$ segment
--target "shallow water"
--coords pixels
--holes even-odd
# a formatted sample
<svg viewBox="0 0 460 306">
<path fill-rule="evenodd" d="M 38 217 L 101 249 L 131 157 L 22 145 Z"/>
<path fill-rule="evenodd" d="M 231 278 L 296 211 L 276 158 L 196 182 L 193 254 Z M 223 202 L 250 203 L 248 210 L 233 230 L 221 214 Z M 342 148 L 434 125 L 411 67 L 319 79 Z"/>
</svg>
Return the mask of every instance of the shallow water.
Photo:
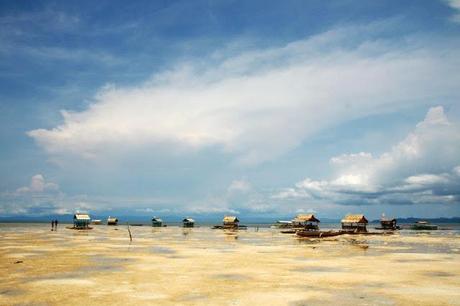
<svg viewBox="0 0 460 306">
<path fill-rule="evenodd" d="M 371 236 L 347 235 L 322 239 L 298 239 L 293 235 L 281 234 L 278 230 L 266 228 L 253 229 L 237 232 L 215 230 L 205 227 L 183 229 L 178 227 L 154 228 L 146 226 L 130 228 L 134 239 L 130 244 L 126 226 L 109 227 L 104 225 L 94 226 L 93 230 L 84 232 L 65 229 L 63 225 L 55 232 L 50 230 L 48 224 L 0 224 L 0 305 L 52 305 L 57 304 L 74 305 L 79 303 L 123 305 L 128 304 L 200 305 L 204 304 L 221 305 L 329 305 L 333 303 L 343 305 L 460 305 L 460 231 L 454 226 L 452 230 L 421 232 L 403 230 L 388 236 Z"/>
</svg>

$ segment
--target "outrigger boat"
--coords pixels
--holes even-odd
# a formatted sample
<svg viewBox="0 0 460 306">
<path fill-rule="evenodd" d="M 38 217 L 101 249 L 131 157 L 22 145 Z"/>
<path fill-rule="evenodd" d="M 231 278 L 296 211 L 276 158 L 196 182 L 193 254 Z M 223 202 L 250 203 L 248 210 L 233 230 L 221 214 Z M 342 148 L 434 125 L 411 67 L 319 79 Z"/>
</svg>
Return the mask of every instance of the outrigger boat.
<svg viewBox="0 0 460 306">
<path fill-rule="evenodd" d="M 311 238 L 321 238 L 332 237 L 341 235 L 345 234 L 345 232 L 339 231 L 314 231 L 304 230 L 300 230 L 296 232 L 296 235 L 300 237 Z"/>
<path fill-rule="evenodd" d="M 375 229 L 380 230 L 391 230 L 389 231 L 395 230 L 399 230 L 400 228 L 401 227 L 397 225 L 397 220 L 394 218 L 386 218 L 384 213 L 382 216 L 380 220 L 380 227 L 376 227 Z"/>
</svg>

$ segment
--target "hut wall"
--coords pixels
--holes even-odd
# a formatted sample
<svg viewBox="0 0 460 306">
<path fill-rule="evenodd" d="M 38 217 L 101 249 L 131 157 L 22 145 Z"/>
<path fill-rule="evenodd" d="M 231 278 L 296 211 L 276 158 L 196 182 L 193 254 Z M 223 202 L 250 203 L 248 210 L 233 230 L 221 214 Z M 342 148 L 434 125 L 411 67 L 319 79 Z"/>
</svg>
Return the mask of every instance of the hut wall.
<svg viewBox="0 0 460 306">
<path fill-rule="evenodd" d="M 238 226 L 238 222 L 223 222 L 223 227 L 228 228 L 237 228 Z"/>
<path fill-rule="evenodd" d="M 88 228 L 89 226 L 90 221 L 88 220 L 80 220 L 76 219 L 75 221 L 74 219 L 74 227 L 77 228 Z"/>
<path fill-rule="evenodd" d="M 346 222 L 342 222 L 342 229 L 346 231 L 352 231 L 363 232 L 367 232 L 367 230 L 366 223 L 360 223 L 350 222 L 352 223 Z"/>
<path fill-rule="evenodd" d="M 152 227 L 162 227 L 162 222 L 160 221 L 152 221 Z"/>
</svg>

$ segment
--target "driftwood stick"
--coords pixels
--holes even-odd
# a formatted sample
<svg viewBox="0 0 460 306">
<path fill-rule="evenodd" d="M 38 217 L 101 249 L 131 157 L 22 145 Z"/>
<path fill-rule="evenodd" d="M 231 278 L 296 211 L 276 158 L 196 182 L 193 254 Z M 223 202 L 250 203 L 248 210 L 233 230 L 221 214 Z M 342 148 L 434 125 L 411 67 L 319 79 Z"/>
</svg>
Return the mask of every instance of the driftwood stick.
<svg viewBox="0 0 460 306">
<path fill-rule="evenodd" d="M 126 225 L 129 227 L 127 227 L 129 235 L 130 241 L 131 243 L 132 241 L 132 235 L 130 229 L 129 223 Z"/>
</svg>

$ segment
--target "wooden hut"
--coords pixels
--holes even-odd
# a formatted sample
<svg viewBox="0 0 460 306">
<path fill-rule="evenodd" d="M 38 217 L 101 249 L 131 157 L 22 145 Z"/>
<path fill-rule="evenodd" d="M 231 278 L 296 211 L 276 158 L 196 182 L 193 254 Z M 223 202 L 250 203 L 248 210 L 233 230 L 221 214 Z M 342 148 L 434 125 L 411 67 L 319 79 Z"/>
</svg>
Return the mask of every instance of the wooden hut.
<svg viewBox="0 0 460 306">
<path fill-rule="evenodd" d="M 223 227 L 226 228 L 238 228 L 239 222 L 238 218 L 235 216 L 225 216 L 223 219 Z"/>
<path fill-rule="evenodd" d="M 191 218 L 187 218 L 189 217 L 182 219 L 183 227 L 189 228 L 194 227 L 195 220 Z"/>
<path fill-rule="evenodd" d="M 74 228 L 77 229 L 88 229 L 91 221 L 90 215 L 81 213 L 75 213 L 73 219 Z"/>
<path fill-rule="evenodd" d="M 110 215 L 107 220 L 107 225 L 117 225 L 118 223 L 118 219 L 114 217 L 110 217 Z"/>
<path fill-rule="evenodd" d="M 319 228 L 318 224 L 320 221 L 312 214 L 298 214 L 295 219 L 292 220 L 293 227 L 296 228 L 300 228 L 308 230 L 319 230 Z"/>
<path fill-rule="evenodd" d="M 354 215 L 348 214 L 341 222 L 342 226 L 342 230 L 348 232 L 367 232 L 367 228 L 366 228 L 368 221 L 365 217 L 364 215 Z"/>
<path fill-rule="evenodd" d="M 163 226 L 163 222 L 162 219 L 155 217 L 153 217 L 152 220 L 152 227 L 161 227 Z"/>
</svg>

